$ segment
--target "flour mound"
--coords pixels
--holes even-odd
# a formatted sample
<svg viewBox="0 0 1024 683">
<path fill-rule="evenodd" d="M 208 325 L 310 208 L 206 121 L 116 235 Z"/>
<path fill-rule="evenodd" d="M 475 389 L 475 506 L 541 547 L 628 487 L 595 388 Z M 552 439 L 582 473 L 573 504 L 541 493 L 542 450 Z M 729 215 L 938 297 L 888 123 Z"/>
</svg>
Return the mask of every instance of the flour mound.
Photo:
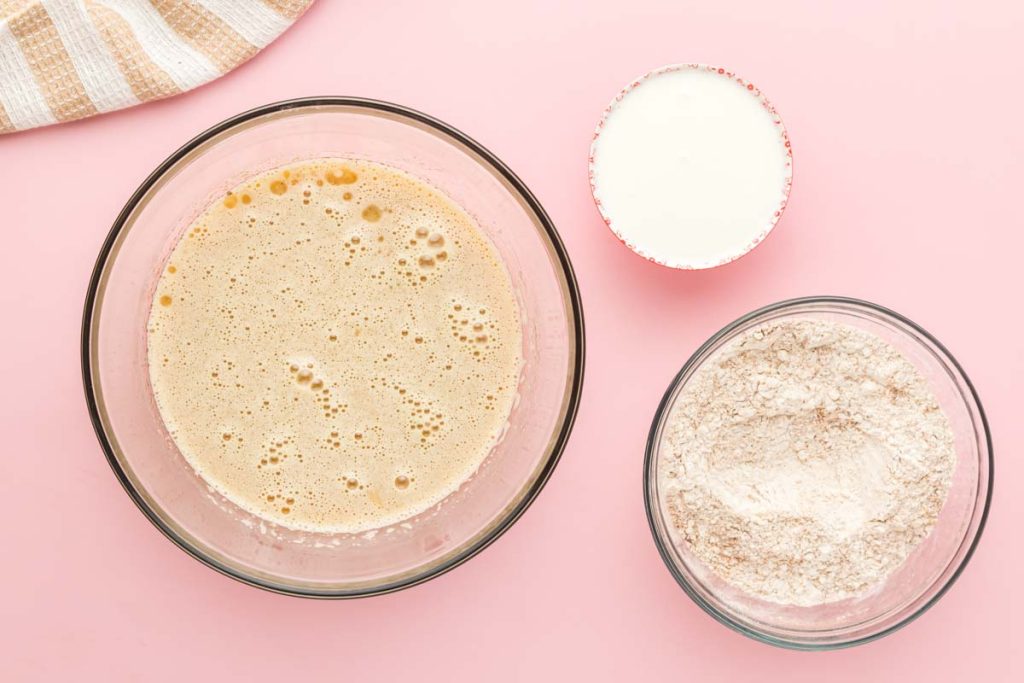
<svg viewBox="0 0 1024 683">
<path fill-rule="evenodd" d="M 870 332 L 837 323 L 807 320 L 774 321 L 745 332 L 702 365 L 679 396 L 667 421 L 659 481 L 662 501 L 675 534 L 719 577 L 754 597 L 781 604 L 812 606 L 864 595 L 883 583 L 930 533 L 945 502 L 956 461 L 952 428 L 923 376 L 896 348 Z"/>
</svg>

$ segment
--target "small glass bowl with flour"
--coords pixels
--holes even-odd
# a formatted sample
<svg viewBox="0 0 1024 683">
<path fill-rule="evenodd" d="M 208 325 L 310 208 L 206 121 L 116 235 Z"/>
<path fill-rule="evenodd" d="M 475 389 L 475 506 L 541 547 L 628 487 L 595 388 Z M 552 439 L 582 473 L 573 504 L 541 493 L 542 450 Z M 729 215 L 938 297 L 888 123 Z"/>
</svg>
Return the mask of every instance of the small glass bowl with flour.
<svg viewBox="0 0 1024 683">
<path fill-rule="evenodd" d="M 694 601 L 720 622 L 748 636 L 777 646 L 813 650 L 851 646 L 879 638 L 910 622 L 938 600 L 962 571 L 980 537 L 990 502 L 993 470 L 990 434 L 978 397 L 959 365 L 937 340 L 908 319 L 874 304 L 845 298 L 819 297 L 780 302 L 752 312 L 715 334 L 686 363 L 664 396 L 649 434 L 645 463 L 645 503 L 655 542 L 671 573 Z"/>
</svg>

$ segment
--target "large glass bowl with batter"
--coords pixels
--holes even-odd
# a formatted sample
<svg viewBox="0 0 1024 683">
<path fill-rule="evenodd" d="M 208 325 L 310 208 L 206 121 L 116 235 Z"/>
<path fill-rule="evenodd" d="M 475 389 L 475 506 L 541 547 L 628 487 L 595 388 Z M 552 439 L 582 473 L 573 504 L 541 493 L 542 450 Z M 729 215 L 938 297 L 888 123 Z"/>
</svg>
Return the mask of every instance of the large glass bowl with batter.
<svg viewBox="0 0 1024 683">
<path fill-rule="evenodd" d="M 960 365 L 938 341 L 918 325 L 895 312 L 869 302 L 839 297 L 813 297 L 780 302 L 761 308 L 726 326 L 695 352 L 669 386 L 654 419 L 646 450 L 644 485 L 647 514 L 656 545 L 672 575 L 691 598 L 716 620 L 754 639 L 792 649 L 819 650 L 853 646 L 884 636 L 909 623 L 935 603 L 958 577 L 974 551 L 984 526 L 992 494 L 993 466 L 990 433 L 978 396 Z M 658 475 L 665 445 L 663 435 L 677 398 L 700 367 L 731 341 L 762 324 L 782 320 L 814 320 L 835 322 L 872 332 L 896 348 L 921 372 L 948 418 L 954 435 L 956 463 L 946 501 L 931 532 L 913 551 L 904 564 L 875 589 L 859 597 L 811 607 L 781 605 L 754 597 L 728 584 L 708 569 L 674 530 L 660 498 Z"/>
<path fill-rule="evenodd" d="M 144 181 L 120 214 L 102 248 L 89 287 L 83 321 L 82 356 L 85 393 L 97 435 L 116 476 L 142 512 L 173 542 L 206 565 L 251 585 L 286 594 L 325 598 L 357 597 L 398 590 L 435 577 L 475 555 L 512 525 L 540 492 L 561 455 L 575 418 L 582 382 L 584 351 L 582 308 L 573 271 L 558 234 L 542 207 L 522 182 L 490 152 L 454 128 L 421 113 L 391 104 L 354 98 L 318 98 L 283 102 L 249 111 L 217 125 L 185 144 Z M 278 526 L 245 511 L 211 489 L 188 464 L 168 434 L 153 398 L 147 365 L 146 324 L 154 288 L 165 259 L 185 229 L 214 200 L 246 178 L 286 163 L 320 157 L 342 157 L 368 160 L 400 168 L 440 190 L 471 214 L 499 253 L 511 279 L 520 309 L 524 363 L 516 402 L 501 440 L 472 477 L 439 505 L 399 525 L 360 534 L 313 533 Z"/>
</svg>

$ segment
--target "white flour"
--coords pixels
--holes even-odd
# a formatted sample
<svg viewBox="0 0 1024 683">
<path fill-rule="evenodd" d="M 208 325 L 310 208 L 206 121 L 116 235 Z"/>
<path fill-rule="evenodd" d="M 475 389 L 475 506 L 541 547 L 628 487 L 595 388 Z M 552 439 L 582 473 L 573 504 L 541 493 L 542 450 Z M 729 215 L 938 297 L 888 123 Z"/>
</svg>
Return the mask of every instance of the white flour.
<svg viewBox="0 0 1024 683">
<path fill-rule="evenodd" d="M 703 365 L 679 396 L 666 425 L 666 443 L 658 479 L 663 503 L 676 533 L 715 574 L 750 595 L 776 603 L 809 606 L 862 595 L 886 580 L 930 532 L 946 498 L 956 460 L 951 426 L 923 377 L 895 348 L 870 332 L 834 323 L 806 320 L 772 322 L 744 333 Z"/>
</svg>

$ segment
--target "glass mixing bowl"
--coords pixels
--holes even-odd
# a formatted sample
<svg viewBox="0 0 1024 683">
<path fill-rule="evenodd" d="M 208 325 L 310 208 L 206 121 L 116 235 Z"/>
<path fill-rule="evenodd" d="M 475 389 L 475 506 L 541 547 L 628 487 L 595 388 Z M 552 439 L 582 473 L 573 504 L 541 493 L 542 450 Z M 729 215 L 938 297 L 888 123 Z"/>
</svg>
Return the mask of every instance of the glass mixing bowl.
<svg viewBox="0 0 1024 683">
<path fill-rule="evenodd" d="M 526 186 L 495 156 L 459 131 L 424 114 L 391 104 L 354 98 L 320 98 L 289 101 L 261 107 L 220 123 L 186 144 L 157 168 L 127 202 L 102 248 L 88 291 L 83 323 L 82 356 L 86 397 L 98 438 L 117 477 L 142 512 L 178 546 L 210 567 L 251 585 L 287 594 L 328 598 L 355 597 L 394 591 L 433 578 L 475 555 L 509 528 L 535 498 L 555 467 L 573 425 L 581 390 L 584 356 L 582 308 L 572 267 L 552 222 Z M 249 514 L 210 489 L 188 465 L 169 436 L 153 400 L 146 360 L 146 324 L 156 279 L 179 236 L 212 201 L 249 176 L 289 162 L 327 156 L 364 159 L 398 167 L 441 190 L 470 213 L 500 253 L 512 281 L 520 305 L 524 362 L 517 399 L 504 436 L 475 475 L 438 506 L 404 523 L 372 534 L 319 534 L 283 528 Z"/>
<path fill-rule="evenodd" d="M 813 297 L 780 302 L 755 311 L 726 326 L 699 348 L 672 382 L 655 415 L 646 450 L 644 482 L 647 514 L 657 547 L 669 569 L 686 593 L 716 620 L 750 637 L 777 646 L 807 650 L 835 649 L 864 643 L 892 632 L 913 620 L 937 601 L 959 575 L 975 549 L 985 523 L 992 493 L 993 465 L 990 435 L 978 396 L 959 364 L 935 338 L 911 321 L 894 312 L 868 302 L 838 297 Z M 784 606 L 752 597 L 726 583 L 703 565 L 671 527 L 659 498 L 658 474 L 665 424 L 681 391 L 700 366 L 726 344 L 753 327 L 781 319 L 815 319 L 842 323 L 872 332 L 896 347 L 925 377 L 949 419 L 954 435 L 957 460 L 947 500 L 930 535 L 914 550 L 905 563 L 878 588 L 861 597 L 813 607 Z"/>
</svg>

